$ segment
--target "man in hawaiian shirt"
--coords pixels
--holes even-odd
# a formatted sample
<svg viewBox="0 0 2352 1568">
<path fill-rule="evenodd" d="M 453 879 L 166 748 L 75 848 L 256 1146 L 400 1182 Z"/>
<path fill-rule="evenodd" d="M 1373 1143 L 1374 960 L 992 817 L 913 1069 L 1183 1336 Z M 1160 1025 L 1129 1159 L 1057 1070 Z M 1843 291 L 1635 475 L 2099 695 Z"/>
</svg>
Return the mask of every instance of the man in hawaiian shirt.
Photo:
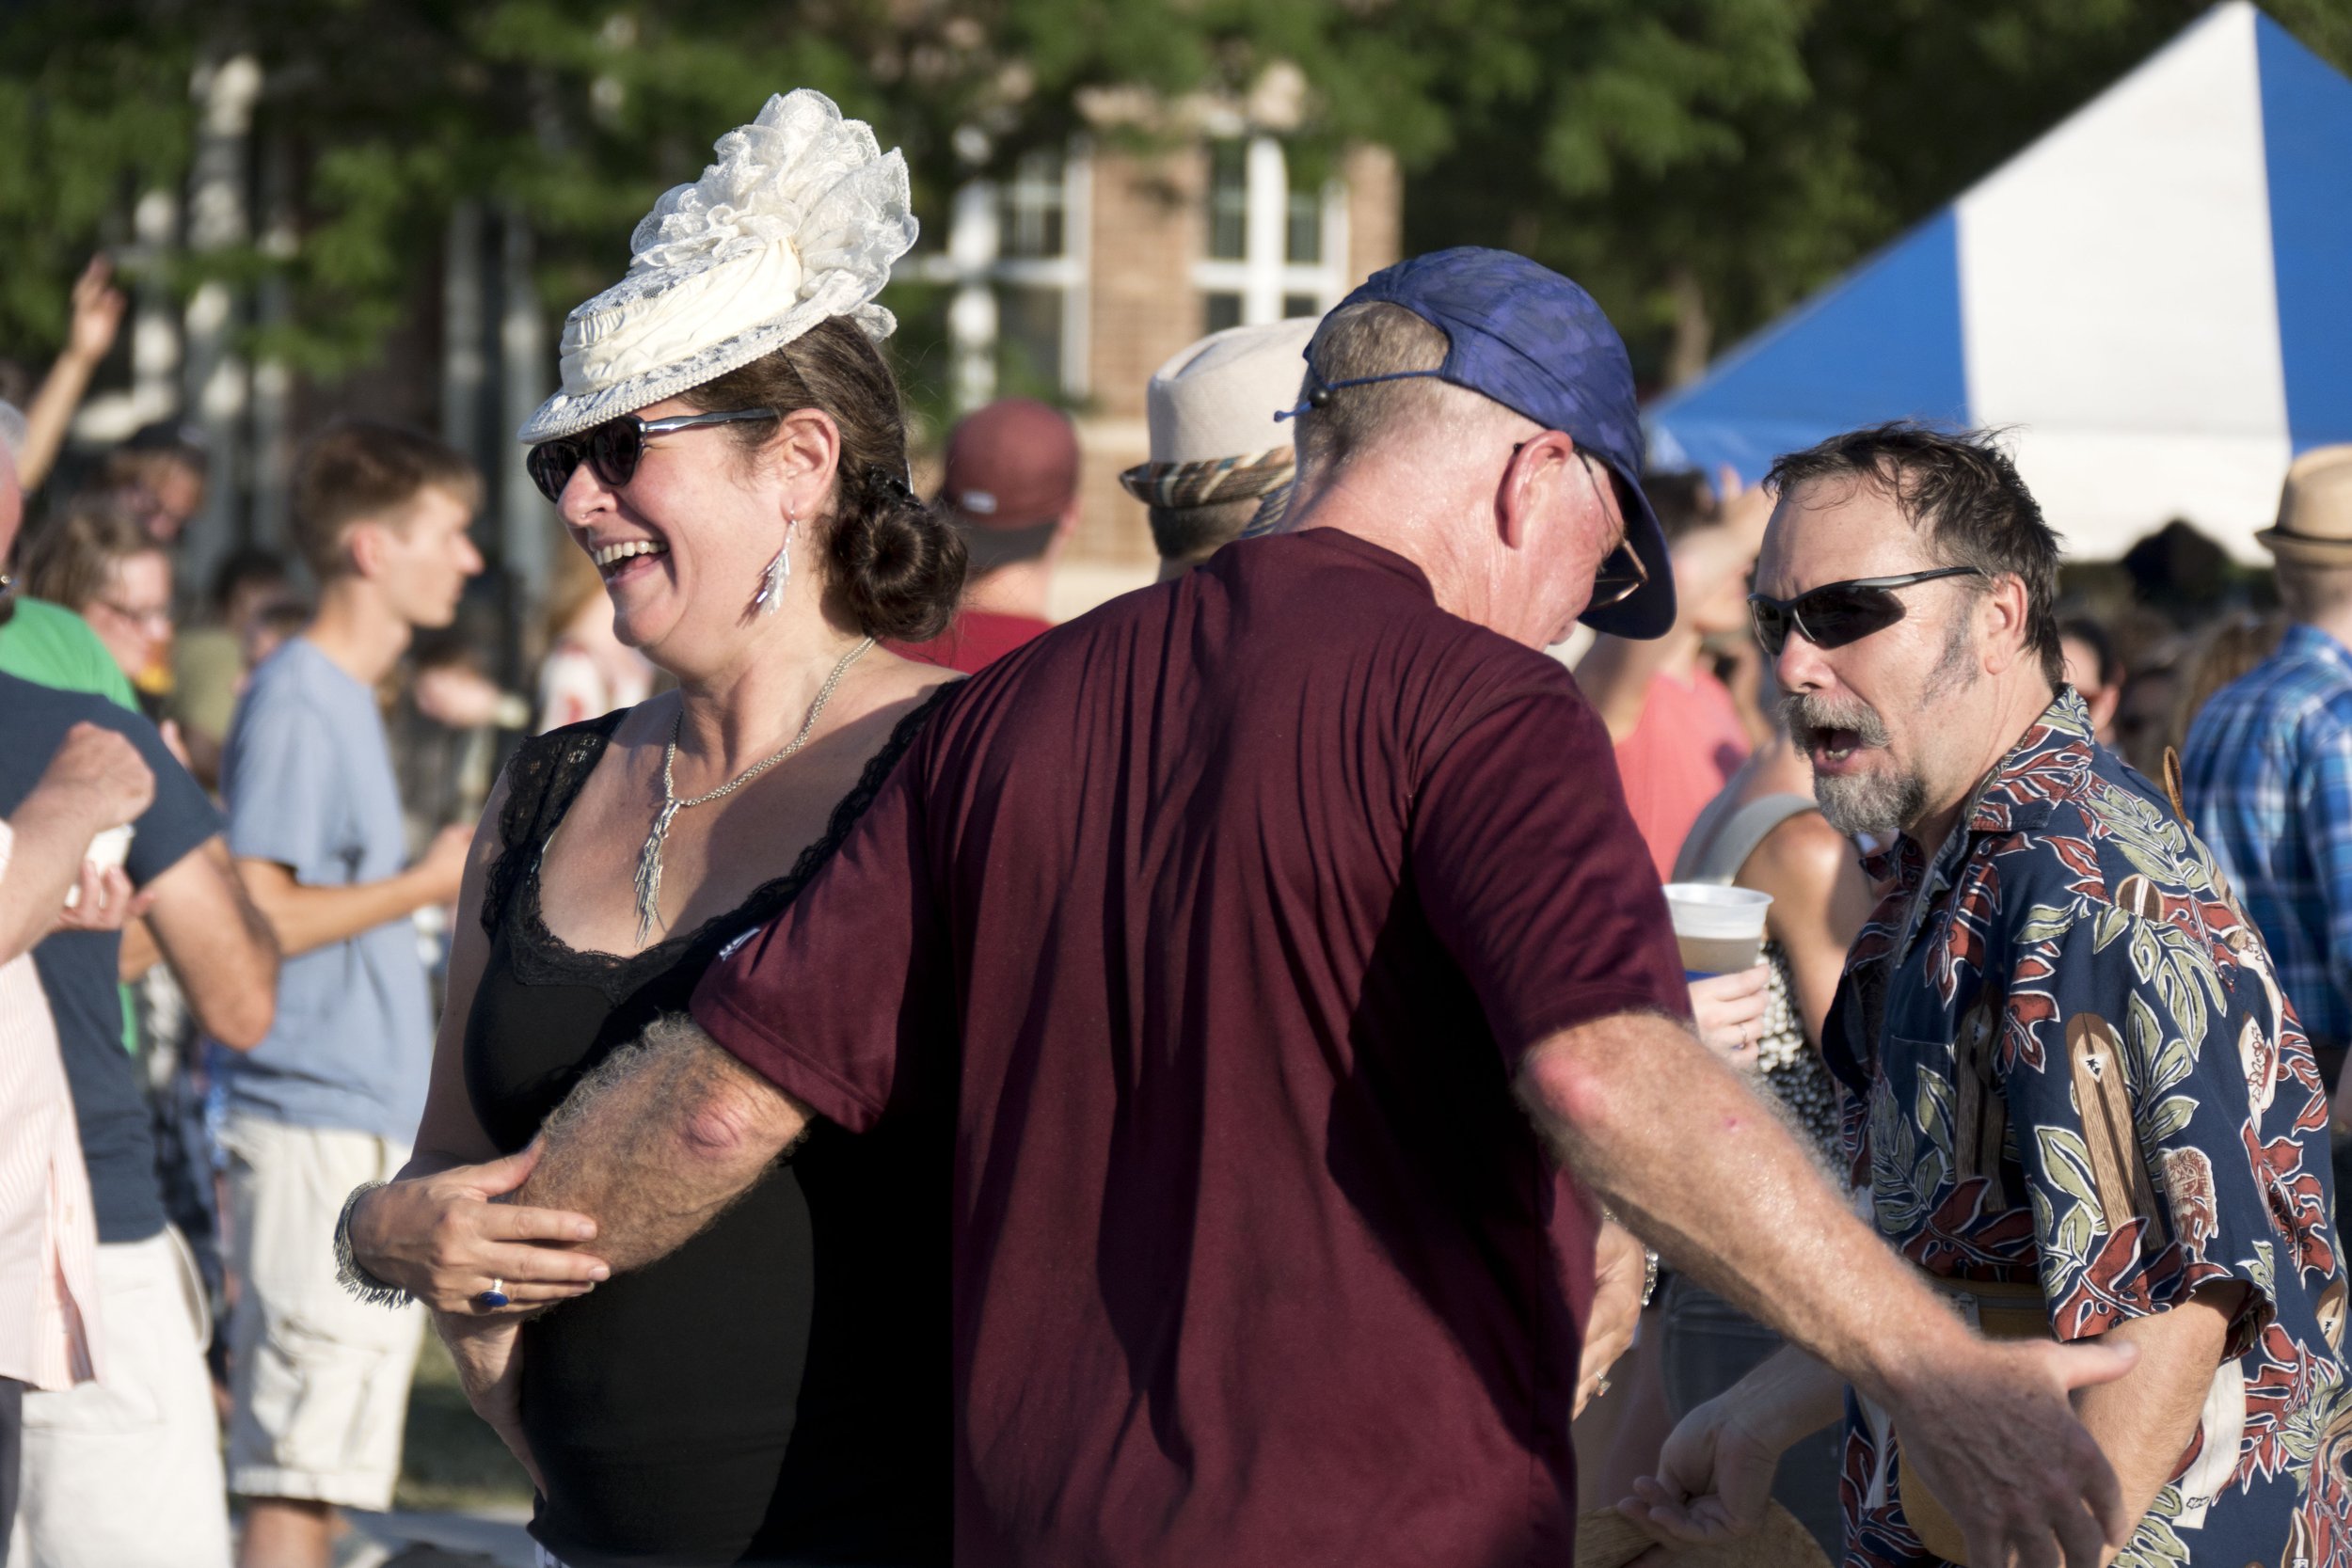
<svg viewBox="0 0 2352 1568">
<path fill-rule="evenodd" d="M 2265 946 L 2161 792 L 2092 739 L 2083 703 L 2065 684 L 2055 620 L 2058 543 L 2008 459 L 1984 440 L 1897 424 L 1851 433 L 1779 460 L 1769 478 L 1778 496 L 1751 600 L 1826 816 L 1849 834 L 1900 835 L 1870 865 L 1884 896 L 1851 953 L 1823 1048 L 1844 1091 L 1846 1148 L 1881 1232 L 1991 1335 L 2108 1336 L 2139 1351 L 2122 1380 L 2074 1392 L 2077 1413 L 2106 1450 L 2138 1527 L 2121 1562 L 2307 1568 L 2352 1561 L 2352 1405 L 2339 1355 L 2347 1288 L 2329 1218 L 2326 1096 L 2307 1040 L 2276 984 Z M 1642 1489 L 1660 1532 L 1692 1540 L 1724 1533 L 1756 1515 L 1779 1449 L 1836 1417 L 1843 1392 L 1819 1364 L 1788 1354 L 1682 1424 Z M 1859 1399 L 1850 1406 L 1844 1493 L 1849 1565 L 1915 1568 L 1958 1553 L 1882 1412 Z"/>
</svg>

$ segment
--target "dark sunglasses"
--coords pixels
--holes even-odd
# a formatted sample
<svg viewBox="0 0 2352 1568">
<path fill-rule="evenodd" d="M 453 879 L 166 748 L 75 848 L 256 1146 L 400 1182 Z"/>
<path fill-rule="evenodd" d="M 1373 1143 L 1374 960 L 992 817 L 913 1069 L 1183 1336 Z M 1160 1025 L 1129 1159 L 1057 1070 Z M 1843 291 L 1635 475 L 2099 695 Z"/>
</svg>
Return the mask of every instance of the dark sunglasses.
<svg viewBox="0 0 2352 1568">
<path fill-rule="evenodd" d="M 1754 593 L 1747 596 L 1756 635 L 1769 656 L 1779 657 L 1792 629 L 1818 647 L 1828 650 L 1846 645 L 1893 626 L 1904 618 L 1906 608 L 1892 591 L 1940 578 L 1963 575 L 1985 575 L 1980 567 L 1958 566 L 1896 576 L 1846 580 L 1821 585 L 1787 601 Z"/>
<path fill-rule="evenodd" d="M 570 479 L 584 460 L 606 485 L 616 488 L 629 483 L 640 462 L 647 436 L 707 425 L 780 417 L 771 408 L 751 408 L 679 416 L 646 421 L 633 414 L 620 416 L 583 432 L 533 445 L 526 457 L 527 471 L 549 502 L 557 501 Z"/>
</svg>

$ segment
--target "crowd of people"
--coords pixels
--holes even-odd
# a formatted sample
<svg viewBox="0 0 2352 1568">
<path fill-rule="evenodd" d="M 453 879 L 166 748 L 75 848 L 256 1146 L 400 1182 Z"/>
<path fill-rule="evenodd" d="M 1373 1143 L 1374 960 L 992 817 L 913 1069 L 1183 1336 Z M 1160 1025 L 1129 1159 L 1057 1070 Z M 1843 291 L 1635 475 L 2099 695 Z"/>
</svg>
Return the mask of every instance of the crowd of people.
<svg viewBox="0 0 2352 1568">
<path fill-rule="evenodd" d="M 1078 432 L 1060 409 L 1007 399 L 956 426 L 934 499 L 919 498 L 878 293 L 915 237 L 903 162 L 816 92 L 780 95 L 638 226 L 628 276 L 566 321 L 561 386 L 519 436 L 573 546 L 546 607 L 535 705 L 455 640 L 483 476 L 430 436 L 354 420 L 317 432 L 292 475 L 294 560 L 237 551 L 184 626 L 175 543 L 205 499 L 202 444 L 157 426 L 71 484 L 51 478 L 71 413 L 122 313 L 101 267 L 77 283 L 70 346 L 23 417 L 0 407 L 0 1561 L 323 1568 L 342 1510 L 389 1507 L 425 1325 L 532 1484 L 542 1563 L 1565 1563 L 1613 1528 L 1663 1554 L 1787 1531 L 1862 1568 L 2352 1563 L 2352 1415 L 2332 1164 L 2352 1007 L 2352 448 L 2306 454 L 2240 587 L 2184 525 L 2105 576 L 2075 566 L 1996 439 L 1901 422 L 1841 433 L 1751 476 L 1648 472 L 1624 345 L 1581 288 L 1507 251 L 1447 249 L 1380 271 L 1324 317 L 1213 333 L 1150 380 L 1151 460 L 1120 476 L 1146 510 L 1161 581 L 1057 627 L 1046 589 L 1080 515 Z M 1770 895 L 1757 963 L 1709 974 L 1677 942 L 1667 883 Z"/>
</svg>

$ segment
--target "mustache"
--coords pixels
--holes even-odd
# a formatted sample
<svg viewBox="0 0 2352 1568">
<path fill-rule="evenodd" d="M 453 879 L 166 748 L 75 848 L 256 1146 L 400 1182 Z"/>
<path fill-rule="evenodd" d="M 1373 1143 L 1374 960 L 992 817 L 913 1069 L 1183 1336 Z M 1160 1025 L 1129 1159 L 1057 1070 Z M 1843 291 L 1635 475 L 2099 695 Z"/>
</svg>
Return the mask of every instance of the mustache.
<svg viewBox="0 0 2352 1568">
<path fill-rule="evenodd" d="M 1858 698 L 1841 699 L 1797 692 L 1784 697 L 1780 705 L 1782 718 L 1792 738 L 1806 749 L 1831 730 L 1851 732 L 1862 747 L 1883 747 L 1888 744 L 1889 735 L 1876 711 Z"/>
</svg>

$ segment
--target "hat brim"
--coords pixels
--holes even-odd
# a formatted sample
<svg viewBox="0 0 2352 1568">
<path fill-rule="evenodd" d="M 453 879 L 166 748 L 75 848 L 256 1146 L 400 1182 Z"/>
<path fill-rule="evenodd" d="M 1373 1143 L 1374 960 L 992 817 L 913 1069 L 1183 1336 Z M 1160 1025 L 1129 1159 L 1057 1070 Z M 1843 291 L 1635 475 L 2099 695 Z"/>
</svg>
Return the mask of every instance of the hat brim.
<svg viewBox="0 0 2352 1568">
<path fill-rule="evenodd" d="M 1610 467 L 1621 483 L 1620 495 L 1632 499 L 1637 515 L 1627 520 L 1629 540 L 1646 573 L 1646 580 L 1633 594 L 1614 604 L 1588 610 L 1578 618 L 1583 625 L 1600 633 L 1633 640 L 1652 640 L 1665 635 L 1673 627 L 1677 611 L 1673 563 L 1662 529 L 1638 481 Z"/>
<path fill-rule="evenodd" d="M 2275 526 L 2255 533 L 2254 539 L 2280 560 L 2319 565 L 2352 565 L 2352 539 L 2333 540 L 2300 534 Z"/>
</svg>

